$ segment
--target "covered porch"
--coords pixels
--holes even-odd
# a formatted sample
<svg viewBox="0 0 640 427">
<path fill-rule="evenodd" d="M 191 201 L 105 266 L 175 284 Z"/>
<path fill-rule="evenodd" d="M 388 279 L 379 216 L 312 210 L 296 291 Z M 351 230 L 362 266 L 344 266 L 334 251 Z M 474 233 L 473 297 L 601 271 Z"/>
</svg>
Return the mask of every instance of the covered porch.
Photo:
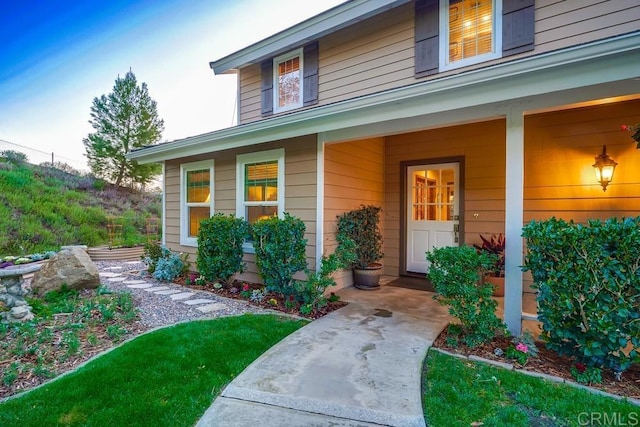
<svg viewBox="0 0 640 427">
<path fill-rule="evenodd" d="M 383 206 L 384 274 L 390 278 L 407 276 L 424 277 L 425 268 L 415 263 L 415 258 L 424 255 L 424 249 L 436 245 L 479 244 L 481 235 L 503 233 L 506 237 L 505 267 L 506 289 L 501 304 L 504 308 L 504 319 L 513 334 L 532 327 L 536 313 L 535 295 L 529 274 L 521 272 L 525 248 L 521 233 L 523 225 L 530 221 L 554 217 L 577 222 L 613 217 L 636 216 L 640 209 L 640 150 L 636 150 L 629 133 L 621 131 L 621 124 L 636 124 L 640 107 L 638 96 L 623 96 L 547 106 L 556 96 L 547 95 L 540 98 L 503 104 L 501 114 L 481 117 L 455 122 L 451 120 L 469 113 L 466 109 L 440 124 L 417 130 L 403 130 L 400 122 L 389 122 L 389 133 L 327 142 L 323 145 L 324 163 L 324 247 L 329 250 L 334 244 L 335 218 L 337 214 L 364 204 Z M 411 178 L 419 175 L 430 181 L 440 198 L 431 211 L 415 212 L 415 184 Z M 593 165 L 604 144 L 607 152 L 618 164 L 611 182 L 604 190 L 595 177 Z M 451 227 L 449 235 L 415 228 L 411 221 L 420 215 L 433 218 Z M 351 285 L 349 272 L 344 272 L 339 281 L 341 286 Z"/>
</svg>

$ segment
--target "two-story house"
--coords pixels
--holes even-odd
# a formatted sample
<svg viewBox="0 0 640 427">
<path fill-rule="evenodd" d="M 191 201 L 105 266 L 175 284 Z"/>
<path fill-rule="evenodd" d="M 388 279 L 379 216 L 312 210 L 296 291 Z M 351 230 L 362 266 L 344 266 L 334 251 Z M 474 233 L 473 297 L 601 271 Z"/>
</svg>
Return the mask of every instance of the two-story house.
<svg viewBox="0 0 640 427">
<path fill-rule="evenodd" d="M 383 206 L 384 272 L 388 276 L 421 275 L 426 272 L 425 252 L 433 247 L 477 243 L 481 234 L 506 233 L 506 275 L 505 320 L 513 333 L 521 329 L 523 297 L 531 296 L 529 277 L 521 272 L 523 245 L 521 229 L 527 221 L 555 216 L 582 222 L 590 218 L 637 215 L 640 210 L 640 152 L 620 125 L 640 123 L 640 2 L 628 0 L 351 0 L 257 43 L 210 63 L 214 74 L 234 73 L 238 82 L 238 126 L 140 149 L 128 155 L 139 162 L 160 162 L 164 164 L 163 242 L 173 250 L 195 253 L 199 221 L 218 211 L 250 220 L 287 212 L 306 221 L 309 265 L 318 265 L 321 254 L 334 250 L 336 215 L 365 203 Z M 595 177 L 593 163 L 604 147 L 618 165 L 605 192 Z M 249 244 L 245 280 L 259 280 Z M 351 285 L 347 271 L 338 278 L 340 286 Z"/>
</svg>

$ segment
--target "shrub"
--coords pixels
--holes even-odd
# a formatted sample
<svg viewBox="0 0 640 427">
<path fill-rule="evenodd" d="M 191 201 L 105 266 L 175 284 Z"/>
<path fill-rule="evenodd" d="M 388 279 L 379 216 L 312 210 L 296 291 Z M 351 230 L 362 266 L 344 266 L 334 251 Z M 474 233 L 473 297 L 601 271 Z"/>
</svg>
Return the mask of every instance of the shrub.
<svg viewBox="0 0 640 427">
<path fill-rule="evenodd" d="M 428 276 L 434 287 L 436 292 L 435 298 L 440 304 L 449 306 L 449 313 L 460 321 L 460 330 L 463 342 L 468 346 L 473 347 L 489 341 L 495 336 L 497 330 L 505 331 L 505 326 L 495 313 L 497 302 L 492 298 L 493 286 L 482 279 L 495 263 L 495 256 L 484 252 L 480 253 L 470 246 L 436 248 L 427 253 L 426 257 L 430 264 Z"/>
<path fill-rule="evenodd" d="M 167 250 L 169 253 L 163 253 L 163 257 L 159 258 L 152 276 L 157 280 L 170 282 L 184 275 L 188 272 L 188 268 L 189 264 L 186 260 L 186 256 L 171 252 Z"/>
<path fill-rule="evenodd" d="M 292 295 L 296 292 L 292 276 L 297 272 L 307 267 L 305 255 L 306 240 L 304 236 L 306 228 L 302 220 L 285 213 L 283 219 L 272 217 L 257 221 L 252 227 L 253 242 L 256 255 L 256 263 L 265 284 L 268 290 L 285 295 Z"/>
<path fill-rule="evenodd" d="M 21 165 L 27 162 L 28 158 L 26 154 L 18 151 L 12 150 L 5 150 L 0 152 L 0 158 L 3 158 L 7 161 L 17 165 Z"/>
<path fill-rule="evenodd" d="M 346 212 L 338 216 L 337 230 L 338 234 L 338 240 L 341 244 L 347 238 L 353 240 L 355 244 L 356 257 L 352 263 L 351 267 L 361 268 L 365 268 L 383 258 L 382 245 L 383 237 L 379 227 L 381 208 L 373 205 L 363 205 L 358 209 Z"/>
<path fill-rule="evenodd" d="M 543 328 L 541 337 L 550 349 L 564 355 L 572 356 L 589 367 L 603 367 L 613 369 L 618 375 L 637 359 L 640 346 L 640 264 L 637 257 L 640 252 L 640 217 L 620 219 L 612 218 L 605 221 L 591 220 L 586 226 L 553 218 L 545 221 L 533 221 L 523 228 L 527 246 L 524 269 L 531 271 L 534 283 L 533 287 L 537 290 L 538 316 Z"/>
<path fill-rule="evenodd" d="M 248 232 L 248 224 L 243 218 L 237 218 L 233 215 L 227 216 L 217 212 L 214 216 L 201 222 L 198 234 L 197 265 L 198 271 L 209 281 L 218 281 L 228 284 L 233 283 L 235 275 L 243 271 L 245 267 L 243 260 L 243 243 Z"/>
<path fill-rule="evenodd" d="M 354 261 L 356 257 L 355 248 L 355 242 L 347 238 L 337 247 L 334 253 L 328 256 L 323 255 L 321 262 L 320 270 L 312 272 L 306 268 L 307 280 L 296 282 L 296 291 L 297 297 L 301 304 L 311 310 L 323 307 L 327 304 L 327 298 L 324 293 L 328 287 L 336 285 L 335 281 L 332 276 L 335 271 L 349 267 Z"/>
<path fill-rule="evenodd" d="M 148 242 L 144 245 L 144 249 L 142 257 L 143 262 L 147 265 L 147 269 L 149 274 L 153 274 L 156 268 L 158 261 L 163 255 L 165 252 L 160 244 L 155 242 Z"/>
</svg>

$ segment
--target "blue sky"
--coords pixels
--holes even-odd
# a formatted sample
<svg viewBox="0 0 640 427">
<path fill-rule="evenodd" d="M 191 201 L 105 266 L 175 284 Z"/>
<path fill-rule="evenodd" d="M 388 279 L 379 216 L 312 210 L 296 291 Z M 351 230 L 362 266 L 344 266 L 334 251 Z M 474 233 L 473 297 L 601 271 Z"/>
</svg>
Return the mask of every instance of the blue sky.
<svg viewBox="0 0 640 427">
<path fill-rule="evenodd" d="M 338 4 L 344 0 L 280 0 L 276 2 L 264 0 L 81 0 L 4 1 L 0 19 L 0 139 L 46 152 L 55 152 L 60 159 L 79 169 L 84 163 L 82 139 L 93 130 L 88 122 L 93 98 L 110 92 L 118 75 L 124 75 L 131 67 L 139 82 L 147 82 L 151 96 L 158 102 L 159 115 L 165 120 L 164 140 L 171 140 L 199 134 L 232 125 L 235 105 L 235 77 L 213 75 L 208 63 Z M 30 161 L 37 163 L 51 158 L 27 151 Z M 0 150 L 12 148 L 0 142 Z"/>
</svg>

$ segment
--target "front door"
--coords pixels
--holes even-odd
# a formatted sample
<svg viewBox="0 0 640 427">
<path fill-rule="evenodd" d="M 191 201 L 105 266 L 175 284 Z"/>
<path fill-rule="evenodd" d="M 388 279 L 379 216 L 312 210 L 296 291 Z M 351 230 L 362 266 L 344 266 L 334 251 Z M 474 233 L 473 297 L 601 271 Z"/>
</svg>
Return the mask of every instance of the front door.
<svg viewBox="0 0 640 427">
<path fill-rule="evenodd" d="M 425 257 L 426 252 L 434 248 L 458 245 L 459 191 L 459 163 L 449 163 L 408 166 L 407 171 L 406 206 L 407 218 L 407 241 L 406 271 L 414 273 L 426 273 L 428 269 L 428 264 Z"/>
</svg>

